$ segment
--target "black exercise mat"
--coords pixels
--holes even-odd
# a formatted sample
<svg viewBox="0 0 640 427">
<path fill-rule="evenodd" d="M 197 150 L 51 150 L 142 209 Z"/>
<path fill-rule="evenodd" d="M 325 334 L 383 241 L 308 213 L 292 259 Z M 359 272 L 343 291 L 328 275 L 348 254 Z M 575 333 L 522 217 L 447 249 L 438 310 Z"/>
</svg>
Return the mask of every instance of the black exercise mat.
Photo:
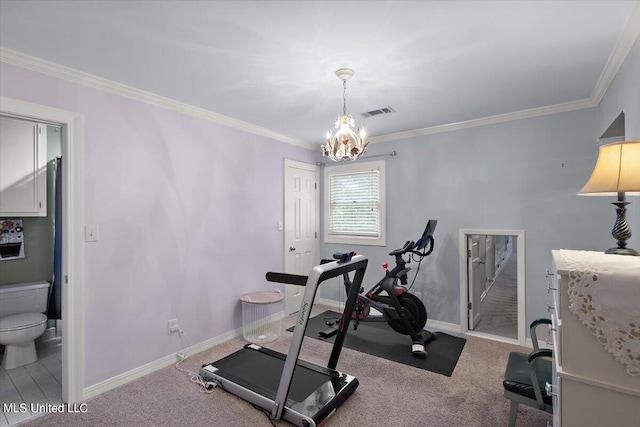
<svg viewBox="0 0 640 427">
<path fill-rule="evenodd" d="M 413 356 L 411 350 L 412 339 L 407 335 L 403 335 L 394 331 L 384 322 L 361 322 L 357 330 L 353 331 L 353 323 L 351 323 L 344 343 L 344 347 L 359 351 L 390 360 L 447 376 L 451 376 L 466 342 L 466 339 L 452 336 L 442 332 L 435 332 L 436 338 L 427 343 L 426 347 L 428 354 L 427 359 L 420 359 Z M 340 318 L 341 314 L 329 310 L 310 319 L 304 335 L 332 343 L 335 339 L 335 335 L 325 339 L 320 337 L 318 333 L 329 329 L 324 319 L 335 320 Z M 293 332 L 293 327 L 286 330 Z"/>
</svg>

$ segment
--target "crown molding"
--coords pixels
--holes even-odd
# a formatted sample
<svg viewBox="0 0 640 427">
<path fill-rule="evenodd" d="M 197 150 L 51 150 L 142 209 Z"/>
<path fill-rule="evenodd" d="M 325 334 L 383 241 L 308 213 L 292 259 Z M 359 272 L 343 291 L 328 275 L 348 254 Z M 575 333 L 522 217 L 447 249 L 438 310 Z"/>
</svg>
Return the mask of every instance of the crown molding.
<svg viewBox="0 0 640 427">
<path fill-rule="evenodd" d="M 149 92 L 83 72 L 3 47 L 0 47 L 0 62 L 21 67 L 47 75 L 113 94 L 125 97 L 153 105 L 193 117 L 220 124 L 282 142 L 314 150 L 319 147 L 315 144 L 285 135 L 250 123 L 239 120 Z"/>
<path fill-rule="evenodd" d="M 604 69 L 592 93 L 591 98 L 597 106 L 601 101 L 610 85 L 620 68 L 633 45 L 640 34 L 640 0 L 636 0 L 633 8 L 625 26 L 619 37 L 613 50 L 609 57 Z"/>
<path fill-rule="evenodd" d="M 292 137 L 252 124 L 184 103 L 63 66 L 12 50 L 0 47 L 0 62 L 18 66 L 79 84 L 144 102 L 194 117 L 213 122 L 276 140 L 316 151 L 319 145 Z M 589 99 L 581 100 L 513 112 L 453 123 L 382 135 L 368 138 L 371 143 L 387 142 L 415 137 L 519 120 L 597 107 L 601 101 L 631 48 L 640 34 L 640 0 L 636 0 L 630 16 L 613 49 Z"/>
<path fill-rule="evenodd" d="M 595 107 L 597 105 L 591 99 L 586 100 L 576 101 L 525 110 L 491 116 L 448 124 L 395 133 L 369 138 L 371 143 L 385 142 L 433 134 L 453 131 L 475 127 L 495 124 L 512 121 L 531 118 Z"/>
<path fill-rule="evenodd" d="M 640 0 L 636 0 L 630 15 L 599 78 L 589 99 L 582 100 L 502 114 L 448 124 L 377 136 L 368 138 L 371 143 L 386 142 L 439 133 L 524 119 L 596 107 L 598 106 L 627 56 L 640 34 Z"/>
</svg>

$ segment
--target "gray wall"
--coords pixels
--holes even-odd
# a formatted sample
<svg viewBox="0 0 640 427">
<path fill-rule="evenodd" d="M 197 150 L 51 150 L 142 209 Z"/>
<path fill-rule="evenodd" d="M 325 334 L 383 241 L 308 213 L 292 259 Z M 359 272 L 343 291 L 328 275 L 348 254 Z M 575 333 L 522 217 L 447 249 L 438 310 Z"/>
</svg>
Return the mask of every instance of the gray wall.
<svg viewBox="0 0 640 427">
<path fill-rule="evenodd" d="M 598 135 L 601 135 L 617 117 L 621 111 L 625 111 L 626 136 L 626 140 L 640 140 L 640 38 L 635 43 L 613 81 L 609 87 L 598 108 Z"/>
<path fill-rule="evenodd" d="M 52 281 L 53 273 L 53 239 L 54 207 L 54 182 L 55 174 L 54 159 L 60 155 L 61 145 L 61 135 L 59 129 L 52 126 L 47 126 L 47 217 L 18 217 L 6 219 L 19 219 L 23 220 L 25 257 L 20 259 L 10 260 L 0 262 L 0 285 L 37 281 Z"/>
<path fill-rule="evenodd" d="M 431 319 L 458 324 L 460 320 L 459 305 L 459 228 L 525 230 L 526 251 L 527 315 L 529 319 L 545 314 L 544 308 L 548 297 L 543 273 L 551 264 L 550 250 L 556 248 L 598 249 L 607 238 L 607 228 L 603 228 L 601 236 L 590 236 L 585 230 L 596 229 L 601 218 L 609 213 L 606 204 L 596 198 L 585 198 L 574 195 L 588 179 L 597 151 L 595 109 L 586 110 L 457 131 L 374 145 L 370 150 L 371 155 L 397 150 L 398 156 L 387 161 L 387 247 L 358 247 L 353 249 L 370 257 L 372 264 L 365 277 L 367 283 L 374 283 L 383 271 L 377 266 L 390 259 L 387 253 L 407 240 L 417 240 L 428 218 L 439 219 L 435 235 L 436 249 L 424 262 L 413 290 L 422 292 L 424 301 Z M 322 254 L 349 249 L 343 245 L 323 245 Z"/>
<path fill-rule="evenodd" d="M 370 264 L 365 279 L 366 287 L 372 286 L 382 274 L 381 263 L 390 261 L 389 251 L 419 237 L 428 218 L 439 220 L 435 235 L 436 249 L 423 263 L 413 289 L 422 292 L 430 319 L 460 324 L 459 248 L 458 237 L 460 228 L 493 229 L 520 229 L 525 231 L 526 251 L 526 322 L 547 314 L 546 305 L 549 299 L 546 289 L 545 270 L 551 267 L 551 249 L 571 249 L 600 251 L 616 245 L 609 233 L 615 219 L 614 208 L 606 197 L 581 197 L 576 195 L 589 178 L 598 154 L 598 138 L 623 109 L 626 113 L 627 139 L 640 139 L 640 49 L 637 41 L 599 107 L 583 110 L 371 145 L 367 154 L 374 155 L 397 151 L 399 156 L 387 159 L 387 247 L 321 244 L 321 255 L 327 256 L 336 251 L 354 250 L 370 257 Z M 637 250 L 640 232 L 640 203 L 632 203 L 628 219 L 635 234 L 629 244 Z M 338 283 L 323 288 L 322 298 L 338 300 Z"/>
<path fill-rule="evenodd" d="M 602 134 L 621 111 L 625 111 L 625 140 L 640 140 L 640 38 L 635 43 L 606 93 L 598 108 L 598 135 Z M 630 224 L 633 235 L 628 242 L 628 246 L 640 251 L 640 197 L 630 197 L 626 200 L 632 203 L 627 208 L 627 219 Z M 615 220 L 615 214 L 609 220 L 610 229 L 613 225 Z M 602 202 L 610 200 L 603 198 Z M 615 209 L 610 204 L 609 209 Z"/>
</svg>

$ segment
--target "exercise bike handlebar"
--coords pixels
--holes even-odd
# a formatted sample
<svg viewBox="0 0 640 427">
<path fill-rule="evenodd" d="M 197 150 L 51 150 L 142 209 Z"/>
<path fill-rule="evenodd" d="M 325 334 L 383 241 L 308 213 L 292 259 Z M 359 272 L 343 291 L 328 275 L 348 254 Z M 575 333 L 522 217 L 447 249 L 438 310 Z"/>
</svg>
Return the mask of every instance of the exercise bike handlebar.
<svg viewBox="0 0 640 427">
<path fill-rule="evenodd" d="M 425 257 L 431 254 L 434 248 L 434 238 L 431 236 L 426 237 L 427 243 L 423 245 L 422 243 L 414 245 L 420 249 L 423 249 L 428 246 L 427 250 L 423 252 L 421 252 L 418 250 L 412 250 L 408 251 L 419 256 L 424 257 Z M 421 238 L 419 242 L 422 240 Z"/>
<path fill-rule="evenodd" d="M 412 241 L 407 241 L 403 247 L 395 250 L 388 254 L 392 256 L 403 255 L 406 253 L 411 253 L 423 257 L 427 256 L 431 254 L 434 248 L 434 240 L 432 236 L 428 236 L 426 240 L 428 243 L 424 245 L 421 244 L 422 240 L 421 238 L 417 243 Z M 426 250 L 421 252 L 420 249 L 423 249 L 428 246 L 430 247 Z M 418 250 L 414 249 L 418 247 Z"/>
<path fill-rule="evenodd" d="M 390 252 L 389 255 L 394 256 L 400 256 L 406 253 L 412 253 L 422 258 L 431 254 L 434 248 L 434 242 L 433 233 L 437 224 L 437 220 L 429 220 L 422 236 L 415 242 L 411 241 L 407 241 L 403 247 Z"/>
<path fill-rule="evenodd" d="M 411 241 L 407 241 L 403 247 L 395 250 L 394 250 L 388 254 L 394 256 L 398 255 L 402 255 L 409 251 L 415 247 L 415 242 Z"/>
</svg>

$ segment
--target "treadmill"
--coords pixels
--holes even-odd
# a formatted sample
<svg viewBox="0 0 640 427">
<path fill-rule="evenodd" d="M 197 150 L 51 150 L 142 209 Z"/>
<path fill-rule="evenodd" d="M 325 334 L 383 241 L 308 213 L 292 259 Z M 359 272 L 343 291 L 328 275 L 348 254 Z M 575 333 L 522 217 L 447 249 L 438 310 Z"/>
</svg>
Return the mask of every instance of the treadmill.
<svg viewBox="0 0 640 427">
<path fill-rule="evenodd" d="M 253 344 L 247 344 L 240 350 L 217 361 L 201 366 L 199 373 L 205 381 L 212 382 L 224 390 L 240 397 L 268 412 L 272 419 L 284 419 L 298 426 L 313 427 L 320 425 L 355 391 L 359 383 L 355 377 L 337 371 L 336 367 L 362 282 L 368 261 L 366 257 L 352 253 L 334 254 L 335 261 L 315 266 L 307 276 L 278 273 L 266 273 L 267 281 L 304 286 L 305 290 L 289 350 L 287 355 Z M 327 367 L 318 366 L 298 359 L 303 339 L 318 286 L 325 280 L 353 271 L 355 274 Z"/>
</svg>

